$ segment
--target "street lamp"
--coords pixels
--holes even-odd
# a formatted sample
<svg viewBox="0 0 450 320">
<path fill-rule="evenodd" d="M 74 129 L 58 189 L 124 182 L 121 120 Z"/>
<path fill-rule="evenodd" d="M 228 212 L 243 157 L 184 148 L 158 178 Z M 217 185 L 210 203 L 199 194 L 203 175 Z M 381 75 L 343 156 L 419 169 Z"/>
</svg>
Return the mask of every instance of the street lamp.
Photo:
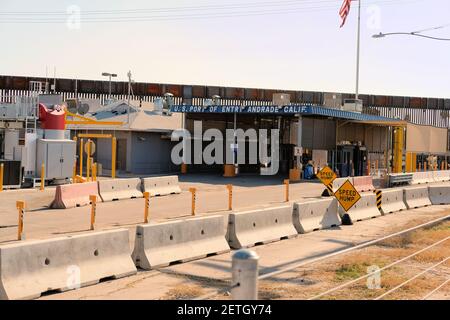
<svg viewBox="0 0 450 320">
<path fill-rule="evenodd" d="M 379 34 L 375 34 L 371 37 L 378 39 L 376 38 L 383 38 L 387 36 L 394 35 L 402 35 L 415 36 L 429 39 L 443 41 L 450 41 L 450 38 L 441 38 L 424 35 L 417 32 L 400 32 L 386 33 L 382 33 L 380 32 Z"/>
<path fill-rule="evenodd" d="M 111 93 L 112 89 L 111 84 L 111 80 L 114 76 L 114 78 L 117 77 L 117 74 L 110 73 L 104 72 L 103 71 L 102 76 L 109 77 L 109 91 L 108 100 L 112 99 L 111 98 Z"/>
</svg>

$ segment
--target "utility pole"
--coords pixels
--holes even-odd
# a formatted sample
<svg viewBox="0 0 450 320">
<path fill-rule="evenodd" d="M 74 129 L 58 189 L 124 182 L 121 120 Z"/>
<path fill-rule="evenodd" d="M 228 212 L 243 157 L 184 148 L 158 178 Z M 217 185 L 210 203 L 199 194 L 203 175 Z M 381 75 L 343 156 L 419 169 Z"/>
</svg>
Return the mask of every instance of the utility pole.
<svg viewBox="0 0 450 320">
<path fill-rule="evenodd" d="M 131 77 L 132 75 L 131 70 L 130 70 L 127 75 L 128 77 L 128 90 L 127 107 L 127 111 L 128 123 L 128 127 L 130 127 L 130 104 L 131 86 L 132 81 Z"/>
<path fill-rule="evenodd" d="M 359 84 L 360 64 L 360 52 L 361 24 L 361 1 L 363 0 L 358 0 L 358 19 L 357 38 L 357 52 L 356 71 L 356 85 L 355 96 L 355 100 L 359 100 Z"/>
</svg>

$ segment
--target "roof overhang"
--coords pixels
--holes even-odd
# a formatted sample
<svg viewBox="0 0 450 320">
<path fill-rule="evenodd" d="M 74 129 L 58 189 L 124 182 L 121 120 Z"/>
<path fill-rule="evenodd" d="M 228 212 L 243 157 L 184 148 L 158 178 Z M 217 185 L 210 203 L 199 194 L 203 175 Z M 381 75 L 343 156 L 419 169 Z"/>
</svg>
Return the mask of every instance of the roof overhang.
<svg viewBox="0 0 450 320">
<path fill-rule="evenodd" d="M 362 123 L 381 126 L 406 126 L 407 122 L 399 119 L 389 118 L 380 116 L 348 111 L 337 109 L 326 108 L 321 106 L 305 105 L 289 105 L 280 107 L 278 106 L 210 106 L 206 107 L 189 105 L 176 105 L 171 107 L 171 111 L 177 113 L 214 114 L 261 114 L 284 116 L 300 115 L 305 116 L 320 116 L 345 120 L 358 123 Z"/>
</svg>

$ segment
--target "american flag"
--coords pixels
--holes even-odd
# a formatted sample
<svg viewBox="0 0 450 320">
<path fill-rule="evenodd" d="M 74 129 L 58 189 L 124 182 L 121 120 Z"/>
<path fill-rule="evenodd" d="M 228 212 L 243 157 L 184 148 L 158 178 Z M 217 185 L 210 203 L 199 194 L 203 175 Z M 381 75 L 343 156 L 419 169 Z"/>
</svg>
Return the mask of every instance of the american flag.
<svg viewBox="0 0 450 320">
<path fill-rule="evenodd" d="M 345 23 L 347 18 L 350 11 L 351 5 L 351 1 L 353 0 L 344 0 L 344 1 L 339 12 L 339 14 L 342 19 L 342 23 L 340 27 L 342 28 L 343 27 Z"/>
</svg>

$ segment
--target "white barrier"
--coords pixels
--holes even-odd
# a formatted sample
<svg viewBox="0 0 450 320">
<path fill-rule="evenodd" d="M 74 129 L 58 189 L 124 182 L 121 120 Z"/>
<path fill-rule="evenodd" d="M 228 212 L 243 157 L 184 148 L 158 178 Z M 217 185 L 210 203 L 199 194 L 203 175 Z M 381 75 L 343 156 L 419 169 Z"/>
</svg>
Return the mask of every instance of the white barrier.
<svg viewBox="0 0 450 320">
<path fill-rule="evenodd" d="M 66 237 L 43 240 L 24 241 L 0 246 L 0 299 L 30 299 L 39 297 L 42 293 L 55 290 L 64 291 L 98 283 L 101 279 L 125 277 L 137 273 L 129 251 L 129 232 L 125 229 L 118 229 L 109 231 L 95 232 Z"/>
<path fill-rule="evenodd" d="M 434 176 L 432 171 L 427 171 L 425 172 L 417 172 L 413 173 L 413 177 L 412 184 L 425 184 L 434 182 Z"/>
<path fill-rule="evenodd" d="M 341 217 L 347 214 L 350 219 L 352 223 L 381 216 L 381 214 L 377 207 L 376 202 L 376 195 L 372 193 L 361 194 L 361 199 L 346 213 L 340 205 L 339 210 Z"/>
<path fill-rule="evenodd" d="M 359 176 L 357 177 L 353 177 L 351 182 L 352 182 L 355 188 L 358 192 L 363 192 L 374 191 L 375 189 L 374 185 L 373 184 L 373 177 L 371 176 Z"/>
<path fill-rule="evenodd" d="M 334 198 L 328 198 L 326 199 L 319 199 L 303 202 L 294 203 L 293 222 L 297 232 L 302 234 L 313 231 L 338 226 L 342 224 L 338 214 L 338 201 Z"/>
<path fill-rule="evenodd" d="M 278 207 L 261 209 L 230 214 L 227 235 L 227 239 L 231 248 L 239 249 L 253 246 L 259 244 L 263 244 L 289 238 L 294 237 L 298 234 L 293 224 L 292 217 L 293 207 L 290 205 Z"/>
<path fill-rule="evenodd" d="M 404 204 L 403 195 L 403 189 L 399 188 L 400 189 L 385 189 L 381 190 L 382 192 L 382 203 L 381 210 L 383 214 L 384 215 L 405 210 L 407 209 L 405 202 Z"/>
<path fill-rule="evenodd" d="M 226 217 L 221 216 L 209 216 L 163 223 L 141 225 L 137 226 L 136 233 L 135 245 L 132 256 L 136 266 L 147 270 L 159 267 L 167 266 L 171 263 L 176 262 L 184 262 L 205 257 L 212 254 L 217 254 L 226 252 L 230 250 L 227 242 L 225 238 L 226 228 Z"/>
<path fill-rule="evenodd" d="M 446 205 L 450 204 L 450 184 L 441 184 L 439 185 L 430 185 L 428 188 L 429 195 L 430 201 L 433 205 Z"/>
<path fill-rule="evenodd" d="M 353 178 L 351 177 L 346 177 L 344 178 L 338 178 L 334 180 L 332 184 L 333 186 L 333 191 L 336 192 L 348 179 L 353 185 Z"/>
<path fill-rule="evenodd" d="M 422 186 L 418 187 L 404 188 L 404 201 L 408 209 L 412 209 L 421 207 L 430 206 L 431 204 L 429 197 L 428 191 L 428 187 L 426 186 Z"/>
<path fill-rule="evenodd" d="M 439 182 L 443 182 L 450 181 L 450 172 L 449 170 L 445 170 L 443 171 L 434 171 L 433 173 L 434 181 Z"/>
<path fill-rule="evenodd" d="M 98 181 L 100 198 L 101 197 L 103 202 L 110 201 L 120 200 L 125 199 L 142 198 L 143 194 L 141 190 L 141 178 L 130 178 L 128 179 L 120 179 L 102 180 Z"/>
<path fill-rule="evenodd" d="M 181 193 L 181 189 L 179 186 L 178 176 L 165 176 L 163 177 L 151 177 L 142 179 L 142 184 L 145 192 L 149 192 L 151 197 L 157 196 L 161 196 L 173 194 L 177 194 Z"/>
</svg>

